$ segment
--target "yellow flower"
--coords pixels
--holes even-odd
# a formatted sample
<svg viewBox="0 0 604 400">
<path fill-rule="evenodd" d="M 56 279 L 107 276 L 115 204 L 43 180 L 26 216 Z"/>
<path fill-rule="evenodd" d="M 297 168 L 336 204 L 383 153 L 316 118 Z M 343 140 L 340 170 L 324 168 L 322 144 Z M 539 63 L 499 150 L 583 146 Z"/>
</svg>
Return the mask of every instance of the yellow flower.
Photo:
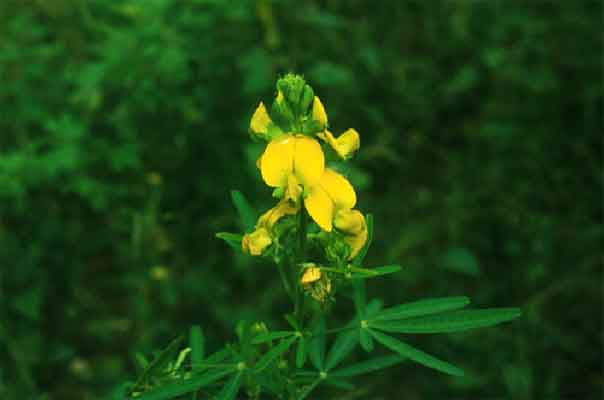
<svg viewBox="0 0 604 400">
<path fill-rule="evenodd" d="M 332 170 L 327 168 L 316 186 L 311 187 L 304 201 L 307 210 L 314 221 L 324 230 L 330 232 L 332 229 L 332 222 L 337 212 L 341 210 L 348 210 L 354 207 L 356 203 L 356 194 L 353 187 L 347 179 L 342 175 Z"/>
<path fill-rule="evenodd" d="M 249 234 L 244 235 L 242 242 L 242 247 L 243 251 L 252 255 L 257 256 L 262 254 L 266 248 L 272 244 L 272 239 L 270 234 L 266 228 L 260 227 L 253 232 Z"/>
<path fill-rule="evenodd" d="M 266 212 L 258 219 L 257 227 L 259 226 L 267 228 L 268 230 L 272 230 L 275 224 L 283 217 L 287 215 L 293 215 L 297 213 L 300 208 L 291 203 L 292 202 L 281 200 L 277 205 Z"/>
<path fill-rule="evenodd" d="M 301 279 L 301 283 L 304 285 L 312 283 L 321 279 L 322 274 L 319 268 L 315 267 L 307 267 Z"/>
<path fill-rule="evenodd" d="M 266 184 L 272 187 L 285 189 L 285 199 L 290 199 L 297 203 L 304 188 L 311 188 L 319 182 L 325 170 L 325 161 L 323 152 L 319 143 L 315 140 L 306 136 L 286 134 L 272 140 L 259 160 L 262 177 Z"/>
<path fill-rule="evenodd" d="M 319 98 L 320 97 L 315 96 L 313 102 L 312 117 L 323 125 L 323 127 L 327 126 L 328 122 L 327 114 L 323 105 Z"/>
<path fill-rule="evenodd" d="M 263 102 L 260 102 L 252 117 L 250 124 L 250 129 L 253 135 L 260 138 L 266 137 L 268 133 L 268 128 L 272 121 L 269 115 Z"/>
<path fill-rule="evenodd" d="M 242 242 L 242 248 L 244 252 L 256 256 L 261 255 L 273 242 L 273 234 L 272 232 L 275 225 L 281 218 L 287 215 L 292 215 L 298 213 L 299 207 L 286 200 L 282 200 L 277 205 L 266 212 L 259 218 L 254 231 L 251 233 L 244 235 Z"/>
<path fill-rule="evenodd" d="M 344 240 L 350 245 L 351 253 L 348 259 L 353 259 L 365 245 L 368 237 L 368 230 L 365 218 L 361 212 L 357 210 L 345 209 L 341 209 L 336 215 L 334 219 L 335 228 L 344 233 Z"/>
<path fill-rule="evenodd" d="M 331 292 L 331 281 L 326 275 L 321 272 L 320 268 L 314 266 L 306 268 L 306 269 L 301 279 L 302 286 L 312 297 L 318 301 L 323 302 L 328 299 L 329 295 Z"/>
<path fill-rule="evenodd" d="M 360 137 L 356 129 L 350 128 L 337 138 L 335 138 L 331 132 L 327 130 L 317 135 L 330 145 L 343 160 L 348 159 L 360 148 Z"/>
</svg>

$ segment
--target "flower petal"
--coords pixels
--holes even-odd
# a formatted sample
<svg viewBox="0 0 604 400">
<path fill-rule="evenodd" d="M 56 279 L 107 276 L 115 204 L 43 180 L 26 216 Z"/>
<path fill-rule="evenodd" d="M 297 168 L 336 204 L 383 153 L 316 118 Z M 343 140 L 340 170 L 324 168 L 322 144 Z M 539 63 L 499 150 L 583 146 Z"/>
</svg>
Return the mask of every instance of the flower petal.
<svg viewBox="0 0 604 400">
<path fill-rule="evenodd" d="M 366 221 L 364 215 L 358 210 L 341 210 L 336 213 L 334 220 L 334 226 L 344 234 L 344 240 L 351 246 L 351 252 L 349 258 L 350 259 L 354 258 L 364 246 L 368 237 L 368 231 Z"/>
<path fill-rule="evenodd" d="M 266 184 L 272 187 L 281 187 L 286 185 L 288 176 L 293 171 L 294 159 L 295 138 L 290 135 L 284 135 L 270 142 L 264 152 L 260 160 L 260 166 L 262 177 Z"/>
<path fill-rule="evenodd" d="M 331 132 L 327 130 L 318 134 L 319 137 L 331 146 L 341 159 L 345 160 L 351 157 L 360 147 L 360 136 L 356 130 L 351 127 L 337 138 L 335 138 Z"/>
<path fill-rule="evenodd" d="M 311 187 L 318 183 L 324 173 L 325 167 L 325 160 L 323 152 L 319 143 L 314 139 L 304 136 L 297 136 L 295 139 L 295 150 L 293 170 L 301 184 L 307 187 Z"/>
<path fill-rule="evenodd" d="M 250 128 L 252 132 L 258 136 L 266 135 L 268 131 L 268 125 L 272 122 L 270 117 L 263 102 L 260 102 L 252 117 L 250 124 Z"/>
<path fill-rule="evenodd" d="M 258 256 L 262 254 L 266 248 L 272 244 L 272 240 L 269 233 L 265 228 L 262 227 L 257 229 L 253 232 L 244 236 L 242 242 L 242 250 L 254 256 Z"/>
<path fill-rule="evenodd" d="M 321 279 L 322 274 L 320 269 L 316 267 L 310 267 L 305 270 L 305 271 L 301 279 L 301 283 L 304 285 L 309 284 L 318 280 Z"/>
<path fill-rule="evenodd" d="M 332 229 L 332 222 L 334 210 L 333 202 L 325 190 L 319 185 L 312 187 L 309 193 L 304 200 L 305 206 L 312 219 L 324 230 L 330 232 Z"/>
<path fill-rule="evenodd" d="M 263 227 L 271 231 L 276 223 L 283 217 L 287 215 L 292 215 L 298 213 L 299 207 L 286 200 L 281 200 L 277 205 L 266 212 L 258 219 L 257 228 Z"/>
<path fill-rule="evenodd" d="M 360 145 L 360 136 L 356 130 L 352 128 L 350 128 L 342 134 L 336 139 L 336 144 L 335 149 L 339 156 L 343 159 L 348 159 L 359 149 Z"/>
<path fill-rule="evenodd" d="M 296 174 L 291 174 L 288 176 L 287 189 L 285 195 L 285 200 L 292 200 L 297 205 L 299 200 L 303 192 L 303 189 L 295 175 Z"/>
<path fill-rule="evenodd" d="M 315 96 L 314 99 L 313 104 L 312 115 L 313 119 L 317 120 L 318 121 L 324 126 L 326 126 L 328 122 L 327 114 L 323 105 L 319 98 L 320 97 Z"/>
<path fill-rule="evenodd" d="M 362 213 L 357 210 L 343 209 L 338 211 L 335 215 L 334 220 L 334 226 L 339 230 L 347 234 L 354 234 L 359 232 L 366 228 L 366 224 L 365 219 Z"/>
<path fill-rule="evenodd" d="M 336 210 L 341 209 L 352 209 L 356 204 L 356 194 L 353 187 L 347 179 L 342 175 L 331 169 L 326 168 L 319 184 L 327 193 L 333 202 Z"/>
<path fill-rule="evenodd" d="M 349 244 L 351 248 L 351 252 L 349 258 L 351 260 L 356 257 L 367 241 L 368 237 L 368 233 L 367 229 L 364 229 L 357 233 L 357 234 L 345 237 L 345 241 Z"/>
</svg>

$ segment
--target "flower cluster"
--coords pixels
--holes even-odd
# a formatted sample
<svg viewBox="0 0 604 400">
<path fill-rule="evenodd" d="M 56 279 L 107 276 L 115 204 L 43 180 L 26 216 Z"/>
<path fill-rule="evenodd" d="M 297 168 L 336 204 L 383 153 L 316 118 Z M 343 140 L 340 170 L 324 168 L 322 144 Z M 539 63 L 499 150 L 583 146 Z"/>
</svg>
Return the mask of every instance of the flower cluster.
<svg viewBox="0 0 604 400">
<path fill-rule="evenodd" d="M 327 251 L 334 259 L 343 258 L 349 261 L 357 255 L 367 241 L 367 226 L 364 215 L 355 208 L 357 199 L 354 188 L 344 175 L 327 166 L 331 157 L 342 161 L 349 160 L 359 148 L 360 140 L 358 132 L 354 129 L 349 129 L 336 138 L 328 129 L 329 123 L 324 106 L 313 90 L 300 76 L 289 74 L 278 81 L 276 97 L 269 112 L 261 101 L 251 118 L 250 129 L 252 137 L 269 142 L 257 163 L 264 183 L 273 189 L 273 196 L 279 199 L 278 204 L 260 217 L 254 231 L 245 235 L 242 241 L 243 251 L 255 256 L 267 254 L 273 245 L 278 245 L 281 232 L 278 227 L 283 217 L 294 216 L 301 212 L 307 213 L 320 229 L 322 235 L 313 236 L 323 240 L 326 248 L 343 250 L 346 256 Z M 321 280 L 320 276 L 312 281 Z"/>
</svg>

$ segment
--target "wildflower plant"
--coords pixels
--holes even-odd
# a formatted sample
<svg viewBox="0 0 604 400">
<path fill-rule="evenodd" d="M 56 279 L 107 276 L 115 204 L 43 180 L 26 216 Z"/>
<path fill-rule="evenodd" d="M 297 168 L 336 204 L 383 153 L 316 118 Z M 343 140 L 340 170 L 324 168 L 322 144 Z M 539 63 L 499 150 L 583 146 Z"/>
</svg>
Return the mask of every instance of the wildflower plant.
<svg viewBox="0 0 604 400">
<path fill-rule="evenodd" d="M 197 326 L 191 327 L 188 346 L 182 350 L 184 338 L 178 338 L 150 362 L 138 355 L 143 372 L 135 382 L 126 384 L 115 392 L 116 398 L 130 397 L 145 400 L 214 398 L 219 399 L 252 398 L 304 399 L 321 384 L 352 391 L 354 377 L 409 361 L 454 376 L 464 375 L 461 369 L 402 340 L 397 334 L 424 334 L 447 333 L 491 326 L 517 318 L 521 311 L 515 308 L 465 309 L 471 301 L 465 296 L 421 299 L 384 308 L 381 299 L 366 299 L 365 281 L 398 272 L 402 267 L 395 265 L 368 267 L 364 262 L 373 234 L 373 217 L 356 209 L 357 195 L 353 186 L 345 176 L 330 166 L 332 161 L 348 162 L 360 148 L 360 134 L 351 128 L 338 135 L 332 134 L 324 105 L 304 79 L 298 75 L 288 74 L 277 81 L 277 94 L 269 108 L 261 102 L 251 117 L 250 132 L 252 139 L 266 142 L 266 148 L 256 163 L 263 180 L 275 199 L 275 205 L 257 218 L 252 208 L 241 192 L 232 191 L 232 199 L 247 230 L 242 234 L 220 232 L 216 236 L 243 253 L 272 262 L 279 273 L 284 289 L 293 306 L 283 320 L 290 326 L 269 327 L 263 322 L 239 323 L 236 341 L 206 357 L 202 329 Z M 328 326 L 329 316 L 335 302 L 346 302 L 352 297 L 354 314 L 350 321 L 342 326 Z M 364 361 L 346 365 L 341 365 L 358 347 L 367 354 Z M 381 346 L 390 354 L 376 357 L 369 355 Z"/>
</svg>

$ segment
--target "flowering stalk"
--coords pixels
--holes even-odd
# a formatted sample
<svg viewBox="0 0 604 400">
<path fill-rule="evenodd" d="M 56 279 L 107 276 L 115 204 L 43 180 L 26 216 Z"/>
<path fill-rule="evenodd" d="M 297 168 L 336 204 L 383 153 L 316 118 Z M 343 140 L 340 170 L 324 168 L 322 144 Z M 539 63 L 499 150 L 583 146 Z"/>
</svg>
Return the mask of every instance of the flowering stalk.
<svg viewBox="0 0 604 400">
<path fill-rule="evenodd" d="M 264 182 L 272 191 L 277 203 L 253 222 L 253 211 L 241 193 L 234 191 L 233 200 L 249 230 L 243 235 L 221 232 L 217 236 L 244 253 L 271 261 L 277 266 L 285 291 L 293 301 L 293 313 L 284 316 L 293 329 L 272 331 L 262 322 L 250 324 L 241 321 L 237 327 L 238 341 L 205 358 L 202 332 L 198 326 L 191 329 L 190 347 L 175 355 L 180 341 L 175 341 L 149 364 L 128 393 L 140 400 L 170 399 L 190 392 L 200 392 L 204 398 L 234 399 L 243 385 L 248 398 L 289 398 L 302 400 L 321 384 L 352 388 L 350 380 L 361 374 L 379 370 L 407 360 L 457 377 L 464 372 L 454 365 L 430 355 L 391 335 L 450 332 L 490 326 L 516 318 L 521 312 L 514 308 L 462 310 L 470 302 L 466 296 L 417 300 L 383 309 L 381 299 L 366 300 L 365 280 L 398 272 L 401 268 L 397 265 L 368 268 L 364 266 L 364 258 L 371 243 L 374 219 L 355 208 L 357 200 L 355 189 L 345 176 L 330 167 L 332 161 L 349 161 L 360 147 L 360 136 L 352 127 L 336 138 L 330 131 L 327 114 L 322 102 L 302 77 L 290 73 L 277 81 L 277 93 L 269 111 L 261 101 L 253 115 L 249 126 L 252 139 L 266 141 L 266 146 L 257 164 Z M 354 301 L 355 316 L 346 324 L 328 329 L 329 311 L 339 291 L 349 291 Z M 339 364 L 359 345 L 367 353 L 374 351 L 376 343 L 392 352 L 389 356 L 374 358 L 342 368 Z M 327 353 L 326 336 L 338 333 Z M 307 321 L 307 307 L 313 312 L 314 319 Z M 191 362 L 188 366 L 184 361 L 190 352 Z"/>
</svg>

